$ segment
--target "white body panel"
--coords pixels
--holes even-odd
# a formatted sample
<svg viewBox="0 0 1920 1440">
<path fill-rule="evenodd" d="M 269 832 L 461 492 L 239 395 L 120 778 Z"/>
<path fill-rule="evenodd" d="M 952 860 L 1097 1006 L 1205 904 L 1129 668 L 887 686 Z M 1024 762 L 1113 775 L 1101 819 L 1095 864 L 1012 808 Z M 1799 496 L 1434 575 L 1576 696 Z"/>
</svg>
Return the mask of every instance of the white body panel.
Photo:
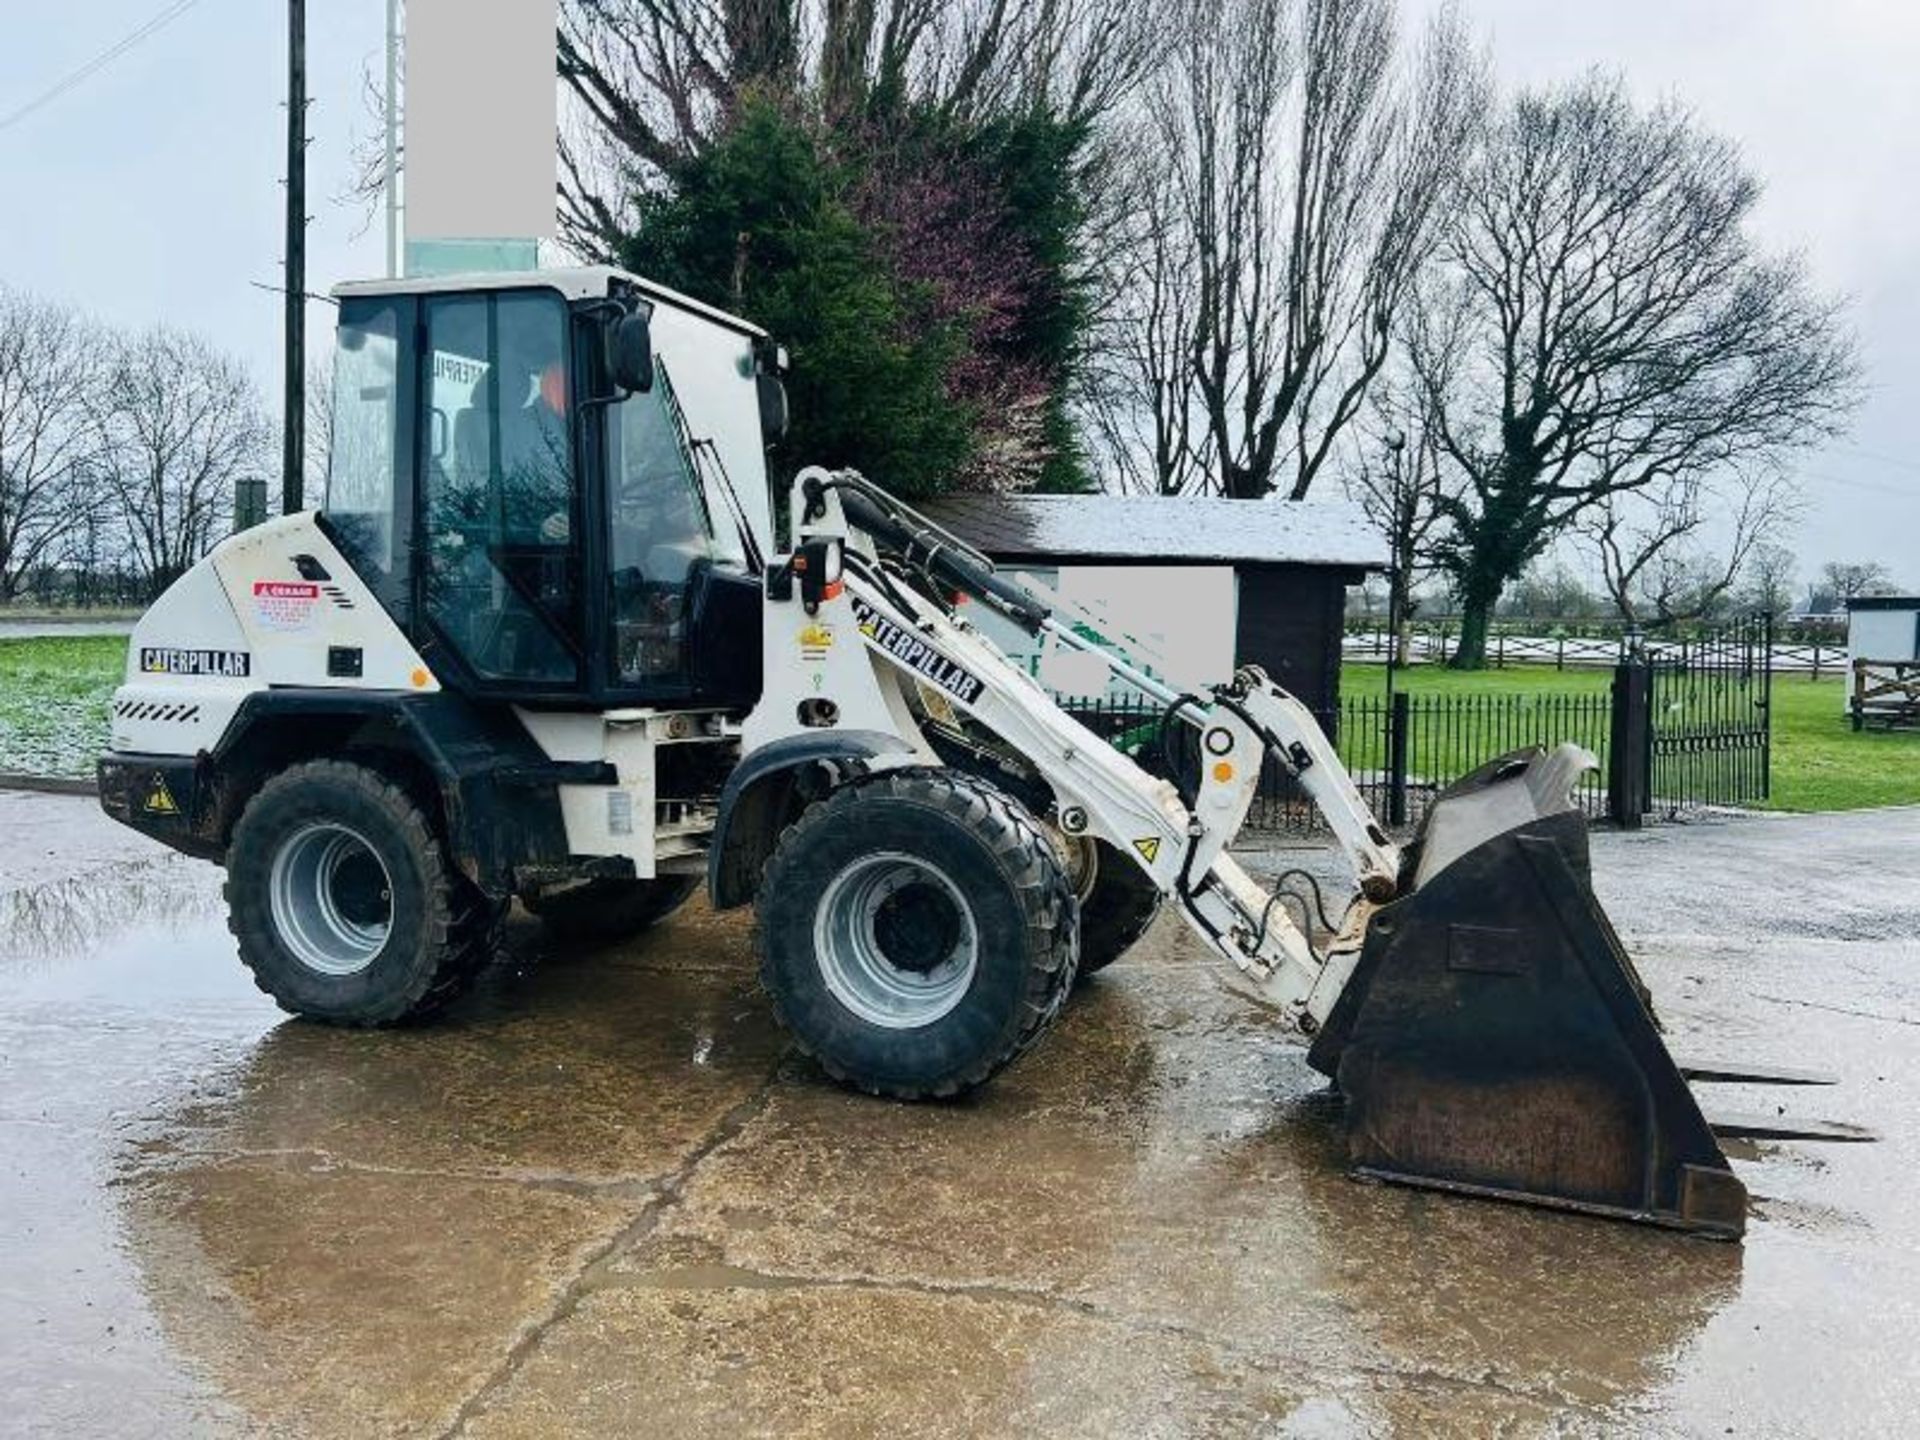
<svg viewBox="0 0 1920 1440">
<path fill-rule="evenodd" d="M 255 679 L 266 684 L 426 692 L 439 689 L 438 682 L 366 585 L 322 533 L 311 512 L 268 521 L 221 544 L 210 557 L 255 657 Z M 337 647 L 361 649 L 363 672 L 358 678 L 328 676 L 328 652 Z M 327 574 L 324 580 L 304 580 L 294 557 L 310 555 Z"/>
<path fill-rule="evenodd" d="M 190 755 L 211 747 L 225 731 L 241 701 L 260 684 L 252 678 L 254 656 L 213 565 L 203 561 L 175 583 L 149 608 L 136 625 L 129 644 L 125 682 L 113 695 L 110 746 L 121 752 Z"/>
<path fill-rule="evenodd" d="M 516 716 L 551 760 L 612 764 L 616 773 L 615 785 L 573 784 L 558 786 L 570 853 L 579 856 L 618 856 L 632 860 L 638 878 L 651 878 L 664 871 L 695 868 L 704 863 L 705 840 L 714 826 L 711 808 L 680 805 L 663 808 L 657 790 L 657 760 L 661 746 L 693 743 L 734 743 L 738 733 L 719 713 L 622 708 L 606 712 L 556 712 L 515 709 Z"/>
<path fill-rule="evenodd" d="M 436 691 L 439 683 L 367 588 L 321 532 L 312 513 L 277 518 L 224 541 L 163 594 L 138 621 L 130 641 L 126 682 L 114 695 L 111 748 L 124 753 L 191 755 L 215 746 L 248 693 L 273 686 Z M 335 647 L 361 651 L 360 677 L 329 676 L 328 652 Z M 305 555 L 326 572 L 326 580 L 304 579 L 295 558 Z"/>
</svg>

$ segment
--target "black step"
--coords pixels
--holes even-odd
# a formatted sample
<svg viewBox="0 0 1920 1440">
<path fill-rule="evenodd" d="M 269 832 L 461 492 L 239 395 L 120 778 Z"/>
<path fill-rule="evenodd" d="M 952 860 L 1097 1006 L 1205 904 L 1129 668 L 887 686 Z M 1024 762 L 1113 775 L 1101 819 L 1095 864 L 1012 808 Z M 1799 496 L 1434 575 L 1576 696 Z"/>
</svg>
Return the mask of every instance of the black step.
<svg viewBox="0 0 1920 1440">
<path fill-rule="evenodd" d="M 496 783 L 516 787 L 533 787 L 549 785 L 585 785 L 612 786 L 618 783 L 617 771 L 613 765 L 604 761 L 548 761 L 499 765 L 493 768 L 492 775 Z"/>
</svg>

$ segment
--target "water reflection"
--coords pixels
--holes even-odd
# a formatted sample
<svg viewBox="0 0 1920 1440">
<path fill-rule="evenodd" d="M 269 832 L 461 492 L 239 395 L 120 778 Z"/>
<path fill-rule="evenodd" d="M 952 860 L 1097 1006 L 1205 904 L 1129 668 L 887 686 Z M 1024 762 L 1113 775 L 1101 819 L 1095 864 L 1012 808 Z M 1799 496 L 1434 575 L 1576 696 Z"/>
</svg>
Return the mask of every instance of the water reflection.
<svg viewBox="0 0 1920 1440">
<path fill-rule="evenodd" d="M 1090 1376 L 1134 1374 L 1143 1350 L 1184 1357 L 1152 1420 L 1173 1430 L 1293 1415 L 1416 1432 L 1533 1428 L 1572 1415 L 1599 1418 L 1658 1383 L 1675 1356 L 1740 1289 L 1740 1250 L 1616 1225 L 1352 1183 L 1339 1166 L 1337 1122 L 1295 1045 L 1191 964 L 1123 965 L 1080 994 L 1050 1039 L 973 1101 L 945 1106 L 890 1105 L 847 1094 L 790 1058 L 755 982 L 745 925 L 696 910 L 634 946 L 596 954 L 545 955 L 527 926 L 475 996 L 430 1028 L 357 1035 L 289 1022 L 145 1117 L 146 1142 L 122 1152 L 114 1185 L 129 1248 L 165 1336 L 260 1425 L 342 1434 L 442 1424 L 589 1256 L 608 1250 L 596 1283 L 673 1289 L 684 1321 L 739 1287 L 780 1295 L 827 1276 L 926 1298 L 930 1346 L 988 1322 L 979 1296 L 1021 1297 L 1022 1341 L 973 1378 L 1019 1418 L 1083 1393 Z M 832 1339 L 802 1330 L 764 1364 L 800 1383 Z"/>
<path fill-rule="evenodd" d="M 220 872 L 210 865 L 169 854 L 138 864 L 118 866 L 106 873 L 0 891 L 0 977 L 42 969 L 107 950 L 118 937 L 136 928 L 156 934 L 174 933 L 224 914 L 220 888 Z"/>
</svg>

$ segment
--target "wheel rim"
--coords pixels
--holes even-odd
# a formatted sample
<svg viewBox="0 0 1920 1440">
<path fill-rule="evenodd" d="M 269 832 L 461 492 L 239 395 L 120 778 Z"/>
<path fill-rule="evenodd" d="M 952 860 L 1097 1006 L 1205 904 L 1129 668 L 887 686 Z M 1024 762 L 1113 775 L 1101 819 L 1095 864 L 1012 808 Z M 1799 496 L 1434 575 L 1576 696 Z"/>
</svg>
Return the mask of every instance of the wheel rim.
<svg viewBox="0 0 1920 1440">
<path fill-rule="evenodd" d="M 272 920 L 282 944 L 306 967 L 328 976 L 348 976 L 366 969 L 380 953 L 391 931 L 393 889 L 384 861 L 360 834 L 335 822 L 315 822 L 296 830 L 283 841 L 272 863 L 269 889 Z"/>
<path fill-rule="evenodd" d="M 910 1029 L 930 1024 L 952 1011 L 967 993 L 978 967 L 978 929 L 971 908 L 957 886 L 941 871 L 908 854 L 885 852 L 864 857 L 840 872 L 828 886 L 815 913 L 814 949 L 829 991 L 850 1011 L 872 1024 L 891 1029 Z"/>
<path fill-rule="evenodd" d="M 1097 845 L 1090 835 L 1083 834 L 1071 835 L 1053 825 L 1048 825 L 1048 832 L 1060 857 L 1070 885 L 1079 901 L 1083 904 L 1089 900 L 1098 878 L 1099 855 Z"/>
</svg>

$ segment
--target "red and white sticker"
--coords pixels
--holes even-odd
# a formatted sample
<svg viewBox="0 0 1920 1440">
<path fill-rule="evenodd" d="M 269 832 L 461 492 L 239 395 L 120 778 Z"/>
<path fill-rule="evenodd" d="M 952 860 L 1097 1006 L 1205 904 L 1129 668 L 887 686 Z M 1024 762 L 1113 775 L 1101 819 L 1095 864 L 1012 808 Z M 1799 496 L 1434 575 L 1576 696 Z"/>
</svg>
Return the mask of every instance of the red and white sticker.
<svg viewBox="0 0 1920 1440">
<path fill-rule="evenodd" d="M 295 631 L 306 628 L 311 622 L 313 611 L 321 596 L 320 585 L 306 582 L 256 581 L 253 586 L 254 607 L 259 623 L 270 630 Z"/>
</svg>

